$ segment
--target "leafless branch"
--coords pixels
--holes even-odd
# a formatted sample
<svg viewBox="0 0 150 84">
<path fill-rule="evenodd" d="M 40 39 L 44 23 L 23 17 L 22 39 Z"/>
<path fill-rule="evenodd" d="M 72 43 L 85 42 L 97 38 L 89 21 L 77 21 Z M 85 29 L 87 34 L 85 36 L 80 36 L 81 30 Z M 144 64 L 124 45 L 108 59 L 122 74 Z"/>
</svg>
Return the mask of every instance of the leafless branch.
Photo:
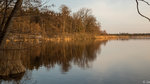
<svg viewBox="0 0 150 84">
<path fill-rule="evenodd" d="M 139 1 L 142 1 L 148 4 L 149 6 L 149 3 L 144 0 L 136 0 L 137 7 L 137 11 L 139 15 L 147 19 L 147 21 L 148 19 L 150 23 L 150 18 L 144 15 L 140 12 L 139 5 Z"/>
<path fill-rule="evenodd" d="M 7 7 L 14 1 L 12 0 L 10 0 L 7 5 Z M 4 9 L 8 9 L 5 7 L 1 9 L 0 11 L 1 13 Z M 3 5 L 2 4 L 2 6 L 3 6 Z"/>
<path fill-rule="evenodd" d="M 147 4 L 148 5 L 150 5 L 150 3 L 144 0 L 138 0 L 141 1 Z"/>
</svg>

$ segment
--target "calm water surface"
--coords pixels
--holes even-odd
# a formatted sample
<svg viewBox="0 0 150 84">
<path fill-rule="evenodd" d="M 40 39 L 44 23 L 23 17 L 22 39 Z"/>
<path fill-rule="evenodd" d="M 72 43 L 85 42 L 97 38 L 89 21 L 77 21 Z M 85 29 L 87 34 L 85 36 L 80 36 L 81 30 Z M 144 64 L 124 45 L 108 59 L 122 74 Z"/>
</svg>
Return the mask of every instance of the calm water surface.
<svg viewBox="0 0 150 84">
<path fill-rule="evenodd" d="M 18 70 L 20 71 L 25 68 L 26 69 L 25 73 L 20 74 L 15 76 L 11 75 L 8 77 L 0 77 L 0 84 L 17 84 L 15 83 L 22 84 L 145 84 L 149 82 L 150 84 L 150 40 L 117 40 L 113 41 L 99 41 L 73 42 L 69 43 L 65 42 L 57 43 L 51 43 L 53 42 L 42 44 L 33 48 L 31 47 L 30 49 L 26 50 L 1 50 L 0 53 L 0 75 L 4 73 L 12 73 L 16 71 L 14 70 Z"/>
</svg>

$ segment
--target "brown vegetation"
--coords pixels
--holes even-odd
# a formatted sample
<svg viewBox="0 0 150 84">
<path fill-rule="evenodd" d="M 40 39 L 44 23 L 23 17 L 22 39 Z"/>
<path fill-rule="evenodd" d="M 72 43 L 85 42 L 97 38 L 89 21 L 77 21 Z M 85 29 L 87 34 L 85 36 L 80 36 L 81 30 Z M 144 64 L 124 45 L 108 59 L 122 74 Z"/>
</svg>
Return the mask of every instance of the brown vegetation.
<svg viewBox="0 0 150 84">
<path fill-rule="evenodd" d="M 9 40 L 15 37 L 15 39 L 20 39 L 20 37 L 21 35 L 22 38 L 26 39 L 26 37 L 31 38 L 38 36 L 44 38 L 49 38 L 53 37 L 57 35 L 58 36 L 80 33 L 89 34 L 89 35 L 94 34 L 106 34 L 106 32 L 105 31 L 101 31 L 100 27 L 100 23 L 98 23 L 96 19 L 92 14 L 91 10 L 84 8 L 75 13 L 71 13 L 71 11 L 67 6 L 63 5 L 60 8 L 60 12 L 56 12 L 51 10 L 49 10 L 46 8 L 39 9 L 39 8 L 32 7 L 24 8 L 22 7 L 14 16 L 11 21 L 8 32 L 7 37 Z M 0 18 L 0 23 L 2 23 L 2 18 Z M 2 17 L 2 15 L 0 12 L 0 17 Z M 12 9 L 8 9 L 7 11 L 11 10 Z M 19 33 L 20 35 L 20 36 L 18 36 Z M 14 36 L 9 36 L 12 35 Z"/>
</svg>

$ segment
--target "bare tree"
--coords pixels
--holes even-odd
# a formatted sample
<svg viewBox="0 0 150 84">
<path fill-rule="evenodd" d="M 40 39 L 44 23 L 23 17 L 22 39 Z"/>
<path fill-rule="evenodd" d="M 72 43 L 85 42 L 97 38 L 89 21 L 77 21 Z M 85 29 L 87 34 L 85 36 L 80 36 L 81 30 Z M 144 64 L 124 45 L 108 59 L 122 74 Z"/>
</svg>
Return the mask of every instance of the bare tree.
<svg viewBox="0 0 150 84">
<path fill-rule="evenodd" d="M 60 7 L 60 9 L 62 16 L 62 23 L 63 21 L 62 30 L 63 35 L 65 33 L 66 23 L 67 18 L 70 14 L 71 11 L 70 10 L 67 6 L 63 5 Z"/>
<path fill-rule="evenodd" d="M 33 7 L 35 5 L 36 6 L 40 6 L 38 7 L 43 6 L 39 3 L 41 3 L 41 0 L 0 0 L 0 45 L 1 45 L 3 40 L 4 40 L 6 33 L 7 32 L 12 19 L 16 14 L 17 12 L 21 7 L 22 6 L 23 7 L 27 7 L 32 6 Z M 37 3 L 35 4 L 31 4 L 33 3 Z"/>
<path fill-rule="evenodd" d="M 137 7 L 137 11 L 139 15 L 145 18 L 150 21 L 150 18 L 141 13 L 139 7 L 139 1 L 143 2 L 150 6 L 150 3 L 148 1 L 142 0 L 136 0 Z"/>
<path fill-rule="evenodd" d="M 6 3 L 5 4 L 4 8 L 0 9 L 3 11 L 3 10 L 6 11 L 2 14 L 4 15 L 2 21 L 1 25 L 0 26 L 0 44 L 1 44 L 4 38 L 7 31 L 12 18 L 19 8 L 21 7 L 23 0 L 18 0 L 16 1 L 14 6 L 9 16 L 8 17 L 8 18 L 6 17 L 7 13 L 7 8 L 8 10 L 9 3 L 13 2 L 13 0 L 6 0 L 2 3 Z"/>
</svg>

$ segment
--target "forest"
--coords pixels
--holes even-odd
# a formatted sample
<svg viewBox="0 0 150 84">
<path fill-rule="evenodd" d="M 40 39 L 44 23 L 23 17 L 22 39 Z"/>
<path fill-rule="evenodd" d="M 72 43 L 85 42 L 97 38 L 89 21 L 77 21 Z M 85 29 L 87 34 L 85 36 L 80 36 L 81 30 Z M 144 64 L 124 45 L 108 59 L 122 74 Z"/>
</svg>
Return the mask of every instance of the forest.
<svg viewBox="0 0 150 84">
<path fill-rule="evenodd" d="M 14 16 L 11 21 L 8 32 L 9 32 L 9 35 L 30 35 L 36 35 L 41 36 L 52 37 L 55 35 L 62 35 L 79 33 L 90 34 L 106 34 L 106 32 L 101 30 L 101 26 L 100 24 L 92 14 L 92 12 L 90 9 L 84 8 L 81 9 L 74 13 L 72 13 L 70 9 L 67 6 L 63 5 L 59 8 L 59 12 L 54 11 L 47 8 L 41 8 L 41 9 L 33 7 L 26 8 L 20 7 L 22 8 L 18 10 Z M 0 23 L 2 23 L 3 19 L 4 18 L 0 18 Z M 0 17 L 2 17 L 2 15 L 4 14 L 0 13 Z M 7 11 L 12 10 L 10 7 Z"/>
</svg>

